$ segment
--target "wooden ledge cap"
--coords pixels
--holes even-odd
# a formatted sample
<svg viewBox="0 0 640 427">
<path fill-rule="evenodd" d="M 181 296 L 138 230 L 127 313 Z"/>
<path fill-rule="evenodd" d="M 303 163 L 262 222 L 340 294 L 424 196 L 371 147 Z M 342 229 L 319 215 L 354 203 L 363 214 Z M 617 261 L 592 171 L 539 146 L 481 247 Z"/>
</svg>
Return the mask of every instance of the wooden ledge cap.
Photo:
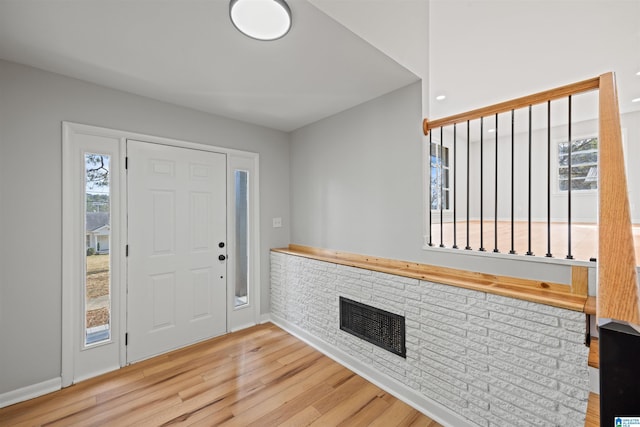
<svg viewBox="0 0 640 427">
<path fill-rule="evenodd" d="M 374 271 L 464 288 L 577 311 L 584 312 L 587 299 L 583 285 L 578 292 L 570 285 L 482 273 L 410 262 L 368 256 L 298 245 L 291 244 L 286 248 L 271 249 L 274 252 L 281 253 Z"/>
</svg>

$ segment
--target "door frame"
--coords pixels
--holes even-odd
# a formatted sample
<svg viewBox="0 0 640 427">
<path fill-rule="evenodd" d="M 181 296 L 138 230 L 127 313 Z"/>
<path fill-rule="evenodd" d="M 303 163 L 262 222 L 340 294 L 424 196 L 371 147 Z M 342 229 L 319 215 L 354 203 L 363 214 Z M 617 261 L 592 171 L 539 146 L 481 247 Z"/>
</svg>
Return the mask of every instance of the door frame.
<svg viewBox="0 0 640 427">
<path fill-rule="evenodd" d="M 84 260 L 80 253 L 75 253 L 78 247 L 77 232 L 71 232 L 77 227 L 78 215 L 78 207 L 77 196 L 79 176 L 73 176 L 78 168 L 74 164 L 77 160 L 74 155 L 78 143 L 75 135 L 90 135 L 119 139 L 119 153 L 117 153 L 121 166 L 118 172 L 121 183 L 126 183 L 126 140 L 130 139 L 164 145 L 227 154 L 227 174 L 239 161 L 245 164 L 250 164 L 253 174 L 251 194 L 250 226 L 252 230 L 250 244 L 250 250 L 254 260 L 250 264 L 251 273 L 250 290 L 253 295 L 253 303 L 251 307 L 253 322 L 237 325 L 231 324 L 231 317 L 227 313 L 227 332 L 260 323 L 260 299 L 261 295 L 260 268 L 259 154 L 201 143 L 192 142 L 71 122 L 62 121 L 63 182 L 62 209 L 63 220 L 62 231 L 62 358 L 61 374 L 62 388 L 89 377 L 77 378 L 75 372 L 76 352 L 80 343 L 78 328 L 80 317 L 80 298 L 77 286 L 79 278 L 78 273 Z M 118 237 L 121 246 L 120 255 L 116 261 L 120 266 L 118 276 L 112 278 L 112 287 L 117 287 L 117 299 L 112 300 L 112 309 L 118 316 L 118 330 L 112 329 L 112 336 L 119 346 L 118 360 L 113 360 L 101 370 L 97 370 L 95 375 L 125 366 L 127 362 L 125 341 L 127 314 L 127 295 L 126 291 L 128 272 L 126 255 L 123 246 L 127 244 L 127 231 L 126 217 L 128 208 L 127 203 L 127 185 L 121 185 L 120 194 L 114 195 L 120 202 L 119 212 L 115 213 L 122 219 L 119 231 L 111 229 Z M 234 242 L 235 234 L 227 225 L 227 242 Z M 227 207 L 228 218 L 235 213 L 228 202 Z M 231 182 L 227 181 L 227 198 L 232 189 Z M 231 281 L 227 282 L 228 292 Z"/>
</svg>

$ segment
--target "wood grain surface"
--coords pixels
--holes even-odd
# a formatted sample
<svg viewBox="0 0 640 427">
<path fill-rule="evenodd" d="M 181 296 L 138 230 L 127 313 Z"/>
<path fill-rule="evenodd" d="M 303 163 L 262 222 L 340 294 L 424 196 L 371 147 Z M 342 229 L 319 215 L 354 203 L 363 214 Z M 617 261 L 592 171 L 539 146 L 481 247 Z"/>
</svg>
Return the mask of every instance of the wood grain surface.
<svg viewBox="0 0 640 427">
<path fill-rule="evenodd" d="M 119 370 L 35 399 L 0 409 L 0 425 L 5 426 L 241 426 L 408 426 L 441 427 L 439 424 L 272 324 L 267 323 L 198 344 L 128 366 Z"/>
</svg>

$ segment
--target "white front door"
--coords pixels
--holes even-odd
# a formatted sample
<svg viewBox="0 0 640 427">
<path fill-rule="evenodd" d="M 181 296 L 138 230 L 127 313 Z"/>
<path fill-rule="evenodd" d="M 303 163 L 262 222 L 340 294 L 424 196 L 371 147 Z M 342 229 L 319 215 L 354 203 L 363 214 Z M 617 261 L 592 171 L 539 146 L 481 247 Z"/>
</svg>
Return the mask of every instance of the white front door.
<svg viewBox="0 0 640 427">
<path fill-rule="evenodd" d="M 127 363 L 137 361 L 222 334 L 226 332 L 226 293 L 227 285 L 226 262 L 226 154 L 127 140 L 128 171 L 128 238 Z"/>
</svg>

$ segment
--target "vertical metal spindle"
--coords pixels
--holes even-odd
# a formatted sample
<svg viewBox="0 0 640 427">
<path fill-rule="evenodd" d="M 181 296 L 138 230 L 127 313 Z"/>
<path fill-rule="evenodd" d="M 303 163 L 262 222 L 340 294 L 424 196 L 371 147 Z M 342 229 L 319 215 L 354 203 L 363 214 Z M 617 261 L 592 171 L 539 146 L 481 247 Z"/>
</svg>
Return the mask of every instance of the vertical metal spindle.
<svg viewBox="0 0 640 427">
<path fill-rule="evenodd" d="M 528 250 L 525 255 L 533 256 L 534 255 L 531 249 L 532 238 L 531 237 L 531 199 L 532 177 L 532 105 L 529 105 L 528 114 L 528 178 Z"/>
<path fill-rule="evenodd" d="M 551 159 L 551 103 L 550 99 L 547 103 L 547 250 L 546 257 L 552 257 L 551 248 Z"/>
<path fill-rule="evenodd" d="M 457 124 L 454 123 L 453 134 L 454 143 L 453 144 L 454 151 L 453 168 L 454 173 L 453 174 L 453 233 L 453 248 L 458 250 L 457 241 L 457 215 L 456 217 L 457 209 L 456 197 L 457 193 L 457 135 L 456 130 Z"/>
<path fill-rule="evenodd" d="M 467 120 L 467 149 L 466 176 L 466 245 L 465 250 L 471 250 L 470 244 L 469 231 L 470 203 L 470 146 L 470 122 L 471 121 Z"/>
<path fill-rule="evenodd" d="M 439 169 L 440 191 L 440 198 L 439 202 L 440 212 L 440 248 L 444 247 L 443 240 L 443 205 L 445 200 L 443 190 L 444 163 L 443 148 L 443 127 L 440 127 L 440 152 L 438 157 L 439 159 Z"/>
<path fill-rule="evenodd" d="M 485 250 L 483 243 L 483 121 L 484 117 L 481 117 L 480 120 L 480 246 L 479 251 L 484 252 Z"/>
<path fill-rule="evenodd" d="M 572 142 L 572 97 L 570 94 L 568 97 L 568 220 L 568 253 L 565 259 L 573 259 L 572 253 L 571 232 L 572 204 Z"/>
<path fill-rule="evenodd" d="M 511 248 L 509 252 L 511 254 L 516 254 L 514 246 L 514 158 L 515 136 L 515 116 L 513 108 L 511 111 Z"/>
<path fill-rule="evenodd" d="M 429 161 L 429 190 L 428 188 L 429 196 L 429 202 L 428 209 L 429 215 L 428 246 L 433 246 L 432 241 L 432 208 L 431 210 L 432 204 L 432 184 L 433 186 L 432 177 L 432 163 L 431 159 L 432 155 L 432 130 L 429 134 L 428 163 Z"/>
<path fill-rule="evenodd" d="M 493 253 L 499 253 L 498 244 L 498 133 L 498 115 L 496 112 L 495 117 L 495 172 L 494 205 L 494 246 Z"/>
</svg>

